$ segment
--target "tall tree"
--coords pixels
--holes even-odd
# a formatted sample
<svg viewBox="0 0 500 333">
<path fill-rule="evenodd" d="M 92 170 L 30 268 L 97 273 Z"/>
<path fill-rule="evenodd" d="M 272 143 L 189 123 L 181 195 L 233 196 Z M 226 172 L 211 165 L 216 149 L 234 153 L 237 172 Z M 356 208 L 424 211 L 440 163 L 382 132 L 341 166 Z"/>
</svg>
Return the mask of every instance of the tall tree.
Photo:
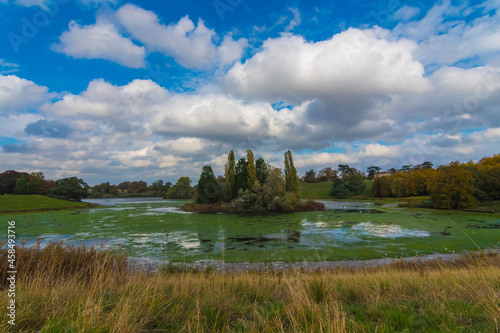
<svg viewBox="0 0 500 333">
<path fill-rule="evenodd" d="M 207 165 L 208 166 L 204 166 L 198 182 L 196 199 L 197 203 L 210 204 L 216 203 L 220 201 L 221 193 L 219 185 L 214 174 L 213 170 L 211 166 Z"/>
<path fill-rule="evenodd" d="M 26 178 L 23 176 L 21 176 L 16 183 L 15 189 L 14 190 L 14 194 L 17 195 L 24 195 L 29 193 L 29 190 Z"/>
<path fill-rule="evenodd" d="M 257 178 L 256 167 L 253 153 L 249 148 L 247 151 L 247 189 L 252 190 L 254 185 Z"/>
<path fill-rule="evenodd" d="M 376 166 L 371 166 L 367 168 L 368 174 L 368 179 L 373 179 L 376 173 L 378 173 L 381 169 L 380 167 Z"/>
<path fill-rule="evenodd" d="M 239 191 L 240 190 L 244 190 L 243 191 L 247 189 L 248 180 L 247 163 L 245 159 L 246 158 L 240 158 L 238 161 L 236 168 L 236 178 L 235 185 L 233 191 L 233 197 L 236 197 Z"/>
<path fill-rule="evenodd" d="M 257 180 L 262 184 L 264 184 L 267 180 L 267 178 L 269 174 L 270 169 L 268 165 L 265 161 L 262 157 L 256 160 L 256 164 Z"/>
<path fill-rule="evenodd" d="M 294 193 L 300 196 L 301 190 L 300 192 L 300 187 L 299 178 L 297 174 L 297 171 L 294 165 L 292 154 L 290 150 L 289 150 L 285 152 L 285 171 L 286 191 L 289 192 Z"/>
<path fill-rule="evenodd" d="M 234 151 L 232 150 L 231 150 L 228 155 L 227 162 L 225 166 L 225 193 L 226 198 L 228 201 L 234 198 L 233 191 L 236 185 L 235 183 L 236 181 L 236 167 Z"/>
<path fill-rule="evenodd" d="M 341 177 L 353 174 L 353 170 L 349 165 L 345 164 L 339 164 L 338 166 L 338 170 L 341 174 Z"/>
</svg>

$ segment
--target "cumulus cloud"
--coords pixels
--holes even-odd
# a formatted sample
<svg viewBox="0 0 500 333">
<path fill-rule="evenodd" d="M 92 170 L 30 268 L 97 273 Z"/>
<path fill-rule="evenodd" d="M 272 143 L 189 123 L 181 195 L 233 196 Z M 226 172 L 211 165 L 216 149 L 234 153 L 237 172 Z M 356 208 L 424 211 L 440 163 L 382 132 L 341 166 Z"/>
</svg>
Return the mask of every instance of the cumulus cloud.
<svg viewBox="0 0 500 333">
<path fill-rule="evenodd" d="M 235 42 L 229 34 L 223 39 L 222 50 L 215 43 L 217 36 L 214 30 L 206 27 L 203 20 L 199 19 L 197 25 L 186 16 L 182 18 L 175 24 L 171 24 L 167 26 L 161 23 L 158 17 L 155 13 L 130 4 L 127 4 L 119 9 L 116 14 L 118 20 L 130 33 L 134 38 L 140 41 L 147 47 L 150 52 L 160 52 L 175 59 L 181 65 L 188 68 L 203 69 L 207 69 L 212 68 L 215 64 L 220 63 L 224 65 L 240 58 L 243 49 L 246 45 L 246 39 L 241 39 Z"/>
<path fill-rule="evenodd" d="M 408 22 L 401 23 L 394 29 L 393 34 L 413 39 L 419 42 L 419 47 L 415 53 L 415 58 L 426 65 L 434 64 L 441 65 L 452 65 L 458 62 L 473 59 L 472 64 L 482 65 L 494 57 L 500 49 L 500 13 L 496 12 L 493 14 L 487 13 L 472 20 L 467 17 L 469 13 L 464 6 L 453 6 L 449 1 L 445 1 L 431 8 L 422 19 Z M 451 22 L 447 16 L 452 13 L 456 17 Z M 489 7 L 488 11 L 494 9 Z"/>
<path fill-rule="evenodd" d="M 398 94 L 407 93 L 418 95 L 432 88 L 427 79 L 423 77 L 424 71 L 423 65 L 414 60 L 412 54 L 418 45 L 408 40 L 387 40 L 387 31 L 379 29 L 362 30 L 350 29 L 334 36 L 329 40 L 317 42 L 307 42 L 301 36 L 288 35 L 265 41 L 262 50 L 244 63 L 237 63 L 228 72 L 224 80 L 225 90 L 237 96 L 270 102 L 285 101 L 294 105 L 310 101 L 306 117 L 309 123 L 320 125 L 329 124 L 331 131 L 337 133 L 337 138 L 352 139 L 367 137 L 389 131 L 390 127 L 380 109 Z"/>
<path fill-rule="evenodd" d="M 25 111 L 27 109 L 39 106 L 48 99 L 48 90 L 46 87 L 40 86 L 31 81 L 19 77 L 14 75 L 0 75 L 0 115 L 12 113 L 17 113 Z"/>
<path fill-rule="evenodd" d="M 37 136 L 57 138 L 65 138 L 69 136 L 72 130 L 67 125 L 49 121 L 44 119 L 27 125 L 24 131 L 27 134 Z"/>
<path fill-rule="evenodd" d="M 73 117 L 106 120 L 112 123 L 123 121 L 127 122 L 137 119 L 145 119 L 147 115 L 147 111 L 153 106 L 161 104 L 168 97 L 168 91 L 158 85 L 150 80 L 135 80 L 128 84 L 123 86 L 115 86 L 101 79 L 97 79 L 89 83 L 87 90 L 78 95 L 70 94 L 65 95 L 62 99 L 44 109 L 49 115 L 60 117 Z"/>
<path fill-rule="evenodd" d="M 112 61 L 127 67 L 136 68 L 141 68 L 145 67 L 145 60 L 146 52 L 144 47 L 135 45 L 132 41 L 122 36 L 113 24 L 101 21 L 94 25 L 82 26 L 72 20 L 69 25 L 69 30 L 63 33 L 60 37 L 59 43 L 51 46 L 52 50 L 79 59 L 83 58 L 90 59 L 104 59 Z"/>
<path fill-rule="evenodd" d="M 361 157 L 396 157 L 400 155 L 399 147 L 397 147 L 387 146 L 376 143 L 377 144 L 369 144 L 365 146 L 363 151 L 360 154 Z"/>
<path fill-rule="evenodd" d="M 243 64 L 237 63 L 228 73 L 226 79 L 226 90 L 241 96 L 271 100 L 286 100 L 293 103 L 324 96 L 339 95 L 375 95 L 401 91 L 422 92 L 428 88 L 428 82 L 421 76 L 425 73 L 423 66 L 412 58 L 412 53 L 418 46 L 409 40 L 389 41 L 384 39 L 385 31 L 377 29 L 361 30 L 352 28 L 334 36 L 329 40 L 312 43 L 299 36 L 286 36 L 265 41 L 263 45 L 263 51 L 258 53 Z"/>
</svg>

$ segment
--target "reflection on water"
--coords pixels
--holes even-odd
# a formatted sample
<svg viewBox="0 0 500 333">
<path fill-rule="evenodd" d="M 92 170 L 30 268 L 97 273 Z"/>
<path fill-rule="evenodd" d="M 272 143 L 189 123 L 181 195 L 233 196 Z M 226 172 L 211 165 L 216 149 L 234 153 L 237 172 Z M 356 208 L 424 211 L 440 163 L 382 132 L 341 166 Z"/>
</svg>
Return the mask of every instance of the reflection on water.
<svg viewBox="0 0 500 333">
<path fill-rule="evenodd" d="M 98 199 L 83 199 L 82 202 L 94 203 L 98 204 L 102 206 L 111 206 L 128 204 L 149 203 L 170 203 L 176 201 L 166 200 L 159 197 L 153 197 L 151 198 L 120 198 Z"/>
<path fill-rule="evenodd" d="M 359 232 L 361 234 L 385 238 L 413 237 L 429 237 L 430 233 L 426 231 L 405 229 L 398 225 L 376 224 L 372 222 L 364 222 L 353 226 L 352 230 Z"/>
</svg>

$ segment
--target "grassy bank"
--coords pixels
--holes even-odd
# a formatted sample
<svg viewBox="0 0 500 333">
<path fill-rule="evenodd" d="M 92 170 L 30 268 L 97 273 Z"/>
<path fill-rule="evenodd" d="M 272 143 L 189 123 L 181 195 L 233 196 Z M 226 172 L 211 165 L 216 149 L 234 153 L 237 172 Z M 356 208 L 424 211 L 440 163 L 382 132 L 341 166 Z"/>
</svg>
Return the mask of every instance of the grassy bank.
<svg viewBox="0 0 500 333">
<path fill-rule="evenodd" d="M 97 205 L 93 204 L 61 200 L 39 195 L 0 195 L 0 214 L 13 213 L 38 212 L 42 211 L 59 210 L 71 209 L 88 208 Z"/>
<path fill-rule="evenodd" d="M 330 194 L 332 187 L 333 182 L 326 182 L 310 183 L 302 182 L 300 183 L 302 194 L 302 198 L 307 199 L 330 199 L 330 200 L 334 199 Z M 365 180 L 365 189 L 362 195 L 353 197 L 356 199 L 367 199 L 371 197 L 371 190 L 373 181 L 369 180 Z"/>
<path fill-rule="evenodd" d="M 328 182 L 310 183 L 302 182 L 300 183 L 302 194 L 302 198 L 307 199 L 332 199 L 330 192 L 332 188 L 332 182 Z"/>
<path fill-rule="evenodd" d="M 499 330 L 500 306 L 500 258 L 493 256 L 489 257 L 463 258 L 454 263 L 436 261 L 406 264 L 399 262 L 389 266 L 367 269 L 341 269 L 310 272 L 293 271 L 224 273 L 210 271 L 190 272 L 171 270 L 155 273 L 133 271 L 125 265 L 126 254 L 122 253 L 115 257 L 108 253 L 100 254 L 91 249 L 76 249 L 54 244 L 44 249 L 18 249 L 17 315 L 15 328 L 6 323 L 5 306 L 0 308 L 0 332 L 26 331 L 55 332 L 71 331 L 100 332 L 217 332 L 364 332 L 368 331 L 389 332 L 410 331 L 415 332 L 470 331 L 493 332 Z M 0 292 L 0 303 L 7 304 L 8 299 L 5 285 Z M 6 267 L 1 267 L 0 275 L 4 284 Z M 0 253 L 4 264 L 6 253 L 3 249 Z"/>
</svg>

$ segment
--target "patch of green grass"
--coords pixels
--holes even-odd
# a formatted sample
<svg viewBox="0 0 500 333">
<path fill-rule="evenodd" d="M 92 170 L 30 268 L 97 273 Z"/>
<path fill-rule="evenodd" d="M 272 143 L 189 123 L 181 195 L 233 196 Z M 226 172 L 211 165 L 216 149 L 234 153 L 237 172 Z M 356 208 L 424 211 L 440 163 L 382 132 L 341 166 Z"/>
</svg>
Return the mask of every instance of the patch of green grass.
<svg viewBox="0 0 500 333">
<path fill-rule="evenodd" d="M 330 192 L 332 188 L 332 182 L 324 182 L 312 183 L 300 182 L 302 194 L 302 198 L 307 199 L 334 199 L 330 196 Z M 371 198 L 371 189 L 374 181 L 368 180 L 364 180 L 365 188 L 360 197 L 367 198 Z"/>
<path fill-rule="evenodd" d="M 305 199 L 332 199 L 330 193 L 332 186 L 332 182 L 325 182 L 311 183 L 301 182 L 300 185 L 301 185 L 302 197 Z"/>
<path fill-rule="evenodd" d="M 61 200 L 39 195 L 4 195 L 0 197 L 0 214 L 11 213 L 34 212 L 38 211 L 59 210 L 68 209 L 89 208 L 90 206 L 88 203 L 76 202 Z"/>
</svg>

